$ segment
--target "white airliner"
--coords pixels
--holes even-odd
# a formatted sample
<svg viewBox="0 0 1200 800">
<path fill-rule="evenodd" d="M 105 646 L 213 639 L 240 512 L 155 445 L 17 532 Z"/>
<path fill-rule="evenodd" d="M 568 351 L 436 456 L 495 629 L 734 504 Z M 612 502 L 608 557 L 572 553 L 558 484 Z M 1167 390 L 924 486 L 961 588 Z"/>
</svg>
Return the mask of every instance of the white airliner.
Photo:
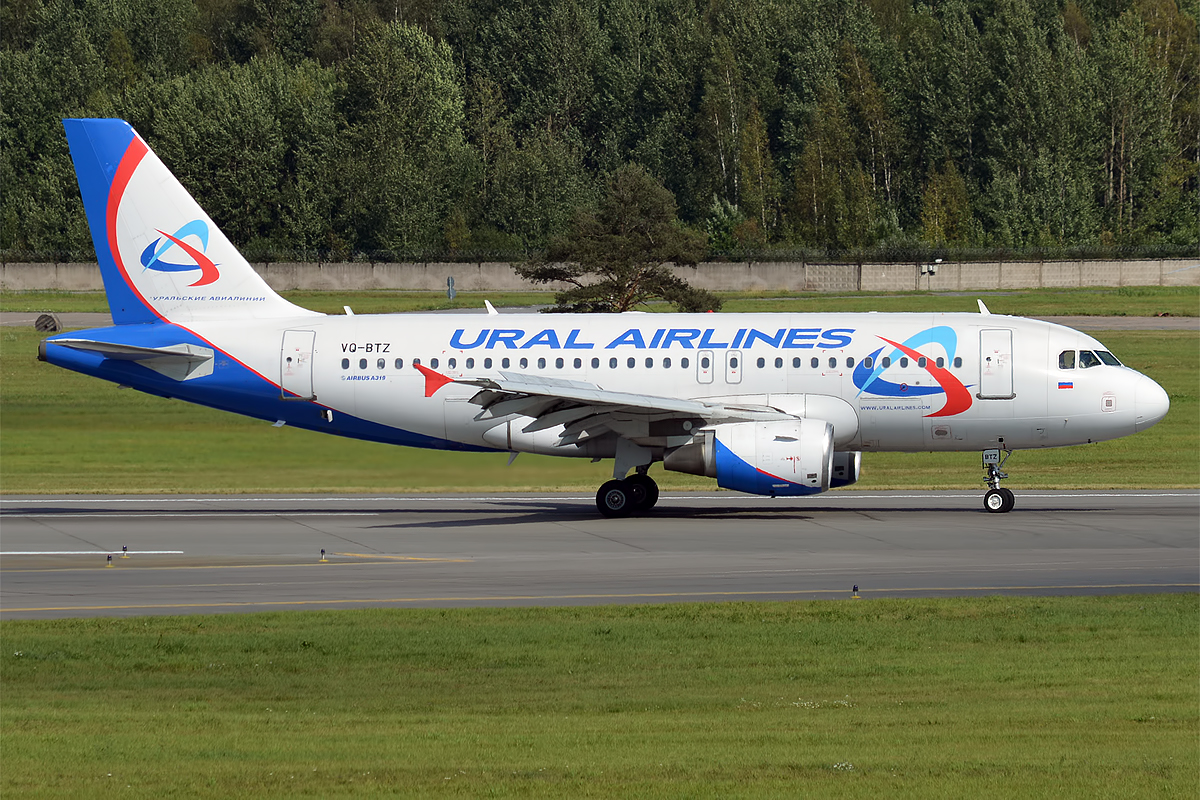
<svg viewBox="0 0 1200 800">
<path fill-rule="evenodd" d="M 329 316 L 294 306 L 271 290 L 128 123 L 114 119 L 72 119 L 64 123 L 115 326 L 53 335 L 38 348 L 41 360 L 136 389 L 311 430 L 400 445 L 450 450 L 527 452 L 615 461 L 613 476 L 596 494 L 599 512 L 614 517 L 648 511 L 659 494 L 646 469 L 659 460 L 669 470 L 713 477 L 722 488 L 769 496 L 810 495 L 857 481 L 862 451 L 982 451 L 988 512 L 1008 512 L 1015 502 L 1011 491 L 1000 486 L 1003 462 L 1013 450 L 1083 444 L 1134 434 L 1160 421 L 1170 400 L 1157 382 L 1121 364 L 1099 341 L 1075 330 L 1034 320 L 981 313 L 498 315 L 409 314 Z"/>
</svg>

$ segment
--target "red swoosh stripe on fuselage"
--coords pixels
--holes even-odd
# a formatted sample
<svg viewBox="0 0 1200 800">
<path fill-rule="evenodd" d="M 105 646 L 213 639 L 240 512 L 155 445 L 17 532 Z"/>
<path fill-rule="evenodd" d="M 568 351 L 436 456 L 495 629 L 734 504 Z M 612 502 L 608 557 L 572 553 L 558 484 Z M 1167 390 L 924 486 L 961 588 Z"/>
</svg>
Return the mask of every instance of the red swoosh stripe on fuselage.
<svg viewBox="0 0 1200 800">
<path fill-rule="evenodd" d="M 940 410 L 924 416 L 931 417 L 952 416 L 960 413 L 970 408 L 972 401 L 970 392 L 954 375 L 944 368 L 936 366 L 932 359 L 909 347 L 881 336 L 879 338 L 895 347 L 918 363 L 921 358 L 926 358 L 926 364 L 924 368 L 944 390 L 946 395 L 946 403 Z"/>
</svg>

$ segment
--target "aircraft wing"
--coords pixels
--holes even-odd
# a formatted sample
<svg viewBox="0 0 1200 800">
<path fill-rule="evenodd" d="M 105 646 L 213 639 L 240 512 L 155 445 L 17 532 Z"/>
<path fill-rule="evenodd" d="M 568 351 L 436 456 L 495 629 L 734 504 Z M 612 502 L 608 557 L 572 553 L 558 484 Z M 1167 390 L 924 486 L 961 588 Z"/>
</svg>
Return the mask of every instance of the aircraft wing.
<svg viewBox="0 0 1200 800">
<path fill-rule="evenodd" d="M 514 414 L 533 418 L 522 430 L 526 434 L 563 425 L 560 444 L 577 443 L 612 431 L 623 437 L 634 439 L 665 435 L 688 435 L 689 431 L 706 425 L 729 422 L 791 419 L 789 415 L 767 406 L 721 403 L 606 390 L 594 384 L 536 375 L 502 372 L 499 378 L 457 378 L 452 382 L 481 388 L 469 401 L 483 408 L 475 419 L 499 418 Z"/>
</svg>

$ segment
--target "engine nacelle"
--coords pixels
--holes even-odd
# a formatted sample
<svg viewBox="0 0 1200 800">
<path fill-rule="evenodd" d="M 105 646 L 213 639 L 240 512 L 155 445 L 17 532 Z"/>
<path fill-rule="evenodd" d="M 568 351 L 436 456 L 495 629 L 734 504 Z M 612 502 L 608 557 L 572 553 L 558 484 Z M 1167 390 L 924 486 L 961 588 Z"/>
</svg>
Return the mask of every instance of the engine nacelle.
<svg viewBox="0 0 1200 800">
<path fill-rule="evenodd" d="M 829 489 L 833 468 L 833 427 L 826 421 L 809 418 L 771 422 L 750 422 L 719 425 L 697 432 L 693 442 L 667 453 L 664 459 L 665 469 L 716 478 L 720 487 L 751 494 L 778 496 L 791 496 L 815 494 Z"/>
<path fill-rule="evenodd" d="M 855 484 L 859 479 L 862 455 L 860 451 L 840 451 L 834 453 L 832 465 L 832 474 L 830 482 L 830 488 L 839 488 Z"/>
</svg>

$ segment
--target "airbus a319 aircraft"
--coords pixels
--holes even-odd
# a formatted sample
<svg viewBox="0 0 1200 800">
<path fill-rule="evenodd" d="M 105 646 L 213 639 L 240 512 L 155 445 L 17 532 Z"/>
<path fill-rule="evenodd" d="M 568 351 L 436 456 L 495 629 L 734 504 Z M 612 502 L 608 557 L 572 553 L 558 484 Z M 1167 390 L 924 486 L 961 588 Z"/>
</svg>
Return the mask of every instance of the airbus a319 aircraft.
<svg viewBox="0 0 1200 800">
<path fill-rule="evenodd" d="M 613 478 L 597 491 L 597 509 L 610 518 L 645 512 L 655 504 L 659 491 L 646 470 L 660 460 L 665 469 L 714 478 L 723 488 L 760 495 L 802 497 L 857 481 L 863 451 L 982 451 L 987 487 L 982 503 L 988 512 L 1008 512 L 1014 505 L 1013 492 L 1001 486 L 1003 462 L 1013 450 L 1091 443 L 1133 434 L 1157 423 L 1168 412 L 1169 398 L 1157 382 L 1121 364 L 1100 341 L 1075 330 L 1040 321 L 981 313 L 497 315 L 414 314 L 329 316 L 298 307 L 273 292 L 127 122 L 113 119 L 71 119 L 64 124 L 115 325 L 53 336 L 40 343 L 40 360 L 147 392 L 311 430 L 400 445 L 463 451 L 507 451 L 614 460 Z"/>
</svg>

